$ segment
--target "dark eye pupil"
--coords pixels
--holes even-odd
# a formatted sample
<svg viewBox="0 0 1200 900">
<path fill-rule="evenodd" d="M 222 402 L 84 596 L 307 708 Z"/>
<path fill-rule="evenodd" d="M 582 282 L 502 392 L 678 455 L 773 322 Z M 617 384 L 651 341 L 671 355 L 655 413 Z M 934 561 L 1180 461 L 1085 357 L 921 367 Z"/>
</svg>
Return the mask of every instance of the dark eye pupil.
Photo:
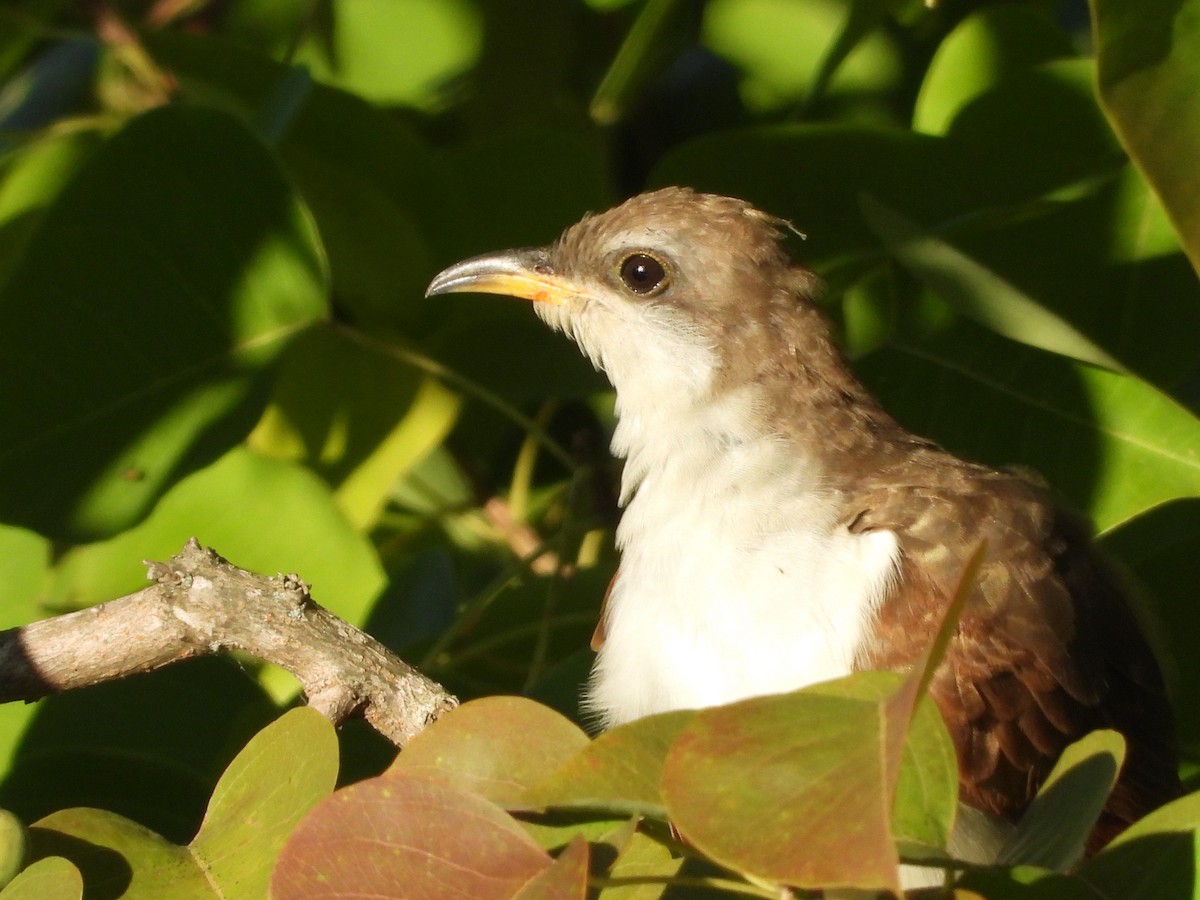
<svg viewBox="0 0 1200 900">
<path fill-rule="evenodd" d="M 646 254 L 633 254 L 622 263 L 620 270 L 620 277 L 627 287 L 634 292 L 640 294 L 646 294 L 658 288 L 666 278 L 666 274 L 662 265 L 659 261 Z"/>
</svg>

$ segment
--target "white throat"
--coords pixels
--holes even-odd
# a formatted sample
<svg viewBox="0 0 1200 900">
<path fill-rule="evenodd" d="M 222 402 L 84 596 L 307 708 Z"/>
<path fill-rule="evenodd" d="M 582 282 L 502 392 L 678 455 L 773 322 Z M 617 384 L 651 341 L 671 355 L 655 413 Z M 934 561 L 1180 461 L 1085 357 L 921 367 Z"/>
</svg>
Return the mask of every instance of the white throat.
<svg viewBox="0 0 1200 900">
<path fill-rule="evenodd" d="M 607 601 L 606 640 L 593 670 L 586 703 L 605 727 L 666 710 L 722 704 L 755 695 L 782 692 L 851 673 L 865 630 L 896 568 L 897 542 L 890 532 L 853 535 L 839 521 L 839 497 L 823 483 L 823 473 L 792 444 L 764 430 L 756 413 L 761 400 L 755 387 L 703 402 L 714 371 L 715 354 L 693 343 L 690 358 L 675 358 L 658 371 L 690 373 L 691 385 L 664 384 L 649 370 L 629 371 L 644 359 L 603 359 L 604 367 L 617 388 L 619 424 L 613 439 L 613 452 L 626 458 L 621 497 L 626 509 L 616 535 L 622 554 L 620 575 Z"/>
</svg>

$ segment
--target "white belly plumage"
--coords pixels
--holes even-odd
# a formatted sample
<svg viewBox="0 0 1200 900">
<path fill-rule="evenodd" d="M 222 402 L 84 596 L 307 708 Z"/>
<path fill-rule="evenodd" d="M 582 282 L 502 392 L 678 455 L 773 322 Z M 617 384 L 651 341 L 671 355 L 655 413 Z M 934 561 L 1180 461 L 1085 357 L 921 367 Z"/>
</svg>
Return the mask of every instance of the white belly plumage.
<svg viewBox="0 0 1200 900">
<path fill-rule="evenodd" d="M 752 449 L 742 447 L 698 473 L 694 464 L 660 466 L 638 486 L 617 532 L 622 551 L 621 574 L 610 595 L 606 615 L 606 640 L 596 661 L 586 703 L 605 727 L 666 710 L 711 706 L 763 694 L 783 692 L 851 673 L 864 631 L 896 569 L 897 541 L 889 531 L 855 535 L 836 523 L 834 497 L 800 487 L 805 473 L 796 466 L 793 494 L 779 497 L 778 447 L 766 442 Z M 755 469 L 772 477 L 753 478 Z"/>
</svg>

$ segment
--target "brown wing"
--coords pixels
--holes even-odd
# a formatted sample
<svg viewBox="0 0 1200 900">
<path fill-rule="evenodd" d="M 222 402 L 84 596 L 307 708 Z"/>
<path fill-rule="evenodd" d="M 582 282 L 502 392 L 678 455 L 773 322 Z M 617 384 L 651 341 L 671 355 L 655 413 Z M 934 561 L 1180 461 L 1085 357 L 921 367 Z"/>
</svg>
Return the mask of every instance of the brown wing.
<svg viewBox="0 0 1200 900">
<path fill-rule="evenodd" d="M 930 688 L 955 742 L 960 770 L 961 800 L 1012 821 L 1020 817 L 1065 746 L 1093 729 L 1107 726 L 1123 733 L 1128 743 L 1126 764 L 1088 847 L 1093 852 L 1145 813 L 1180 794 L 1172 717 L 1156 662 L 1120 592 L 1116 579 L 1096 554 L 1083 527 L 1055 506 L 1040 487 L 1013 475 L 953 461 L 948 473 L 942 456 L 936 488 L 909 480 L 868 491 L 850 525 L 853 530 L 889 529 L 898 535 L 902 557 L 898 585 L 879 610 L 874 648 L 863 667 L 902 669 L 914 663 L 926 648 L 968 558 L 982 539 L 987 541 L 987 553 L 952 642 Z"/>
<path fill-rule="evenodd" d="M 607 620 L 609 599 L 620 575 L 620 571 L 618 567 L 606 588 L 599 611 L 597 624 L 594 630 L 590 643 L 590 649 L 594 652 L 598 652 L 603 646 L 607 637 Z"/>
</svg>

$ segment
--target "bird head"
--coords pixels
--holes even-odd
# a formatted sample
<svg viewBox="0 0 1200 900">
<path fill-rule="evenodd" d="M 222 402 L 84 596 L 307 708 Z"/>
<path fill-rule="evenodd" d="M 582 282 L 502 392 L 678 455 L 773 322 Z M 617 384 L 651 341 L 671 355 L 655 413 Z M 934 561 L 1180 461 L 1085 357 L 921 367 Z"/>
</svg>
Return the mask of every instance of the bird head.
<svg viewBox="0 0 1200 900">
<path fill-rule="evenodd" d="M 686 188 L 668 188 L 634 197 L 612 210 L 584 218 L 549 246 L 487 254 L 451 266 L 432 280 L 427 295 L 461 292 L 495 293 L 532 300 L 537 314 L 551 326 L 566 333 L 609 378 L 621 399 L 628 401 L 640 387 L 652 383 L 660 401 L 669 392 L 683 404 L 711 396 L 731 358 L 753 358 L 763 340 L 779 339 L 772 324 L 794 319 L 797 306 L 812 297 L 817 281 L 810 271 L 793 265 L 780 244 L 786 224 L 738 199 L 698 193 Z"/>
</svg>

